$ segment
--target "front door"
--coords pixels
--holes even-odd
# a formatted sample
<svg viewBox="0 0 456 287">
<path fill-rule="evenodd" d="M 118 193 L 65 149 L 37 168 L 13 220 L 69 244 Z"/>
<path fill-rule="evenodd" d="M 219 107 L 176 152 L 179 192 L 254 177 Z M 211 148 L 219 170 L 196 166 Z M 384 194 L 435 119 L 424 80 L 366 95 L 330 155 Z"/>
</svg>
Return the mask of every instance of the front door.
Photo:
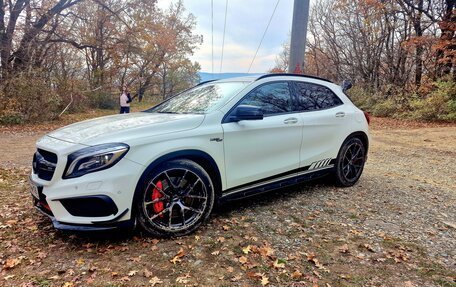
<svg viewBox="0 0 456 287">
<path fill-rule="evenodd" d="M 237 105 L 251 105 L 261 107 L 265 117 L 261 120 L 247 120 L 222 124 L 224 135 L 225 165 L 227 189 L 245 184 L 263 180 L 299 168 L 299 156 L 302 137 L 302 119 L 297 114 L 293 113 L 290 89 L 289 83 L 281 81 L 264 84 L 256 88 L 242 99 Z"/>
</svg>

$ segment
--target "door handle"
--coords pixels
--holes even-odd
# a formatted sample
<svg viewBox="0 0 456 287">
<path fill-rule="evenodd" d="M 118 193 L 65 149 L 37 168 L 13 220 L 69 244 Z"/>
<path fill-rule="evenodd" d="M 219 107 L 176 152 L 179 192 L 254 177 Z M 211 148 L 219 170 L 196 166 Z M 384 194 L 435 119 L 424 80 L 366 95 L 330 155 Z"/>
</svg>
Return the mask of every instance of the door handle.
<svg viewBox="0 0 456 287">
<path fill-rule="evenodd" d="M 294 124 L 298 122 L 298 119 L 293 117 L 292 118 L 288 118 L 284 120 L 284 124 Z"/>
<path fill-rule="evenodd" d="M 344 117 L 345 116 L 345 112 L 338 112 L 334 115 L 337 117 Z"/>
</svg>

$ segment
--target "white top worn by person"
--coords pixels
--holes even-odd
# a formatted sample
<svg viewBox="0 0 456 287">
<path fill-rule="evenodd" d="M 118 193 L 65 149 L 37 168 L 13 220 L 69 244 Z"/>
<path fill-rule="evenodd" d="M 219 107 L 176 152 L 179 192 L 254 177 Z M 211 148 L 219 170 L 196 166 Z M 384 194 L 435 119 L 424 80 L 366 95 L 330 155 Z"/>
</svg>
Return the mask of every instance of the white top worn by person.
<svg viewBox="0 0 456 287">
<path fill-rule="evenodd" d="M 123 107 L 130 107 L 130 104 L 129 99 L 126 93 L 125 92 L 121 94 L 120 99 L 120 106 Z"/>
</svg>

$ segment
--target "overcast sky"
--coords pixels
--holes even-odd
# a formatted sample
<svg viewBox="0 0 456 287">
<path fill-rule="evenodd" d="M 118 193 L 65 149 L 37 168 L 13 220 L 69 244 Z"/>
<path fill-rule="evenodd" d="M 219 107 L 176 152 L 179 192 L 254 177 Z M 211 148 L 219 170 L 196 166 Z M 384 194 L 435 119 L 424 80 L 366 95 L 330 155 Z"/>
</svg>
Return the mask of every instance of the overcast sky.
<svg viewBox="0 0 456 287">
<path fill-rule="evenodd" d="M 228 0 L 228 11 L 222 72 L 234 72 L 245 73 L 248 69 L 277 1 L 278 0 Z M 281 50 L 281 46 L 288 39 L 291 29 L 293 0 L 280 0 L 278 6 L 267 33 L 251 69 L 250 73 L 263 73 L 274 66 L 275 57 Z M 203 43 L 193 56 L 192 60 L 199 62 L 203 72 L 212 72 L 211 55 L 211 0 L 184 0 L 184 5 L 189 12 L 196 16 L 197 22 L 195 33 L 203 35 Z M 218 73 L 220 69 L 220 60 L 222 47 L 223 31 L 225 12 L 225 0 L 214 0 L 214 72 Z M 158 5 L 162 8 L 168 8 L 171 0 L 159 0 Z"/>
</svg>

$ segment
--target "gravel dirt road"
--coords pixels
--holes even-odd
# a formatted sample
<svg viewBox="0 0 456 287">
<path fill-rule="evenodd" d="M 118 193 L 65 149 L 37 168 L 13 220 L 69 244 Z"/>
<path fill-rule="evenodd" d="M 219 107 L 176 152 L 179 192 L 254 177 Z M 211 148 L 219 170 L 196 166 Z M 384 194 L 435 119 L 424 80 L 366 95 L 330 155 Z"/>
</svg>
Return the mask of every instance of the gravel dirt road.
<svg viewBox="0 0 456 287">
<path fill-rule="evenodd" d="M 35 212 L 31 206 L 26 181 L 35 140 L 49 129 L 29 127 L 0 128 L 0 144 L 3 150 L 0 162 L 0 257 L 0 286 L 272 286 L 456 286 L 456 125 L 428 124 L 373 118 L 372 138 L 367 165 L 359 183 L 352 188 L 336 188 L 326 179 L 277 191 L 220 207 L 205 225 L 193 235 L 172 240 L 160 240 L 143 236 L 140 232 L 83 234 L 66 233 L 54 230 L 50 222 Z"/>
</svg>

